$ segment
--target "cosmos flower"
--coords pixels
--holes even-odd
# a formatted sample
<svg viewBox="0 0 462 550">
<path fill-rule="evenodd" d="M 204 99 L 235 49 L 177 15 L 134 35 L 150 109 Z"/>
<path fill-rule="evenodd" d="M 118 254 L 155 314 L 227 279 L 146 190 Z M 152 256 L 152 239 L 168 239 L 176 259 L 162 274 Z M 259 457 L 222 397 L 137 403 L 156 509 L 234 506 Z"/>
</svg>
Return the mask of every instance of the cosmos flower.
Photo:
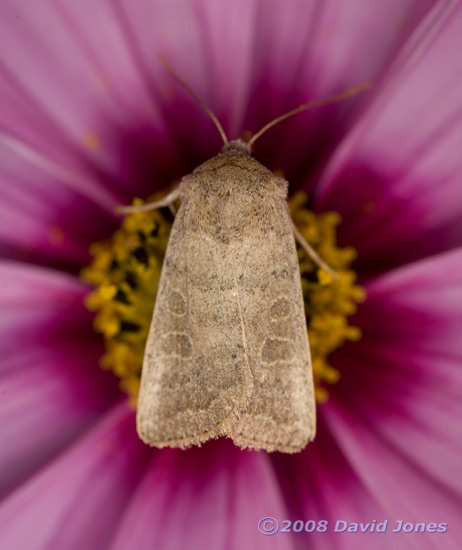
<svg viewBox="0 0 462 550">
<path fill-rule="evenodd" d="M 0 379 L 0 549 L 12 550 L 256 548 L 275 549 L 458 548 L 462 489 L 460 384 L 462 301 L 462 211 L 460 5 L 446 0 L 393 0 L 376 4 L 363 0 L 213 2 L 209 0 L 109 0 L 79 2 L 20 0 L 0 3 L 0 316 L 2 325 Z M 338 104 L 300 114 L 269 131 L 254 147 L 260 161 L 271 169 L 283 171 L 292 191 L 307 191 L 316 220 L 336 221 L 339 250 L 354 247 L 358 256 L 352 267 L 366 292 L 339 347 L 328 359 L 333 384 L 318 386 L 320 396 L 317 437 L 302 453 L 291 455 L 241 450 L 223 438 L 196 448 L 151 450 L 137 438 L 132 405 L 127 395 L 136 396 L 136 381 L 124 384 L 98 364 L 109 353 L 84 302 L 95 300 L 81 270 L 105 261 L 103 240 L 117 234 L 121 221 L 113 209 L 166 188 L 220 149 L 219 136 L 208 118 L 173 81 L 157 59 L 161 53 L 213 111 L 231 138 L 256 130 L 275 117 L 311 99 L 325 97 L 367 80 L 374 84 L 373 91 Z M 336 522 L 374 524 L 389 522 L 385 533 L 335 532 Z M 392 532 L 401 521 L 425 532 Z M 361 296 L 350 279 L 351 299 Z"/>
</svg>

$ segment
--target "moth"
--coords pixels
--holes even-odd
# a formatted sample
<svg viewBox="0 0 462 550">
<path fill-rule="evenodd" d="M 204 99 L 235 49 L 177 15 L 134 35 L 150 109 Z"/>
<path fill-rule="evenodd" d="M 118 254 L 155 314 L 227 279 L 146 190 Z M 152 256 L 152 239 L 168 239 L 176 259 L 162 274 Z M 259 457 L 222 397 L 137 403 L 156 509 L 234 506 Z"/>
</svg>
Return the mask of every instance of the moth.
<svg viewBox="0 0 462 550">
<path fill-rule="evenodd" d="M 246 143 L 240 139 L 229 142 L 219 122 L 185 82 L 168 68 L 176 80 L 186 89 L 211 117 L 223 138 L 224 146 L 221 152 L 184 177 L 178 187 L 160 201 L 146 205 L 120 208 L 120 212 L 127 213 L 169 206 L 179 198 L 181 204 L 174 220 L 162 268 L 149 336 L 146 345 L 137 410 L 137 431 L 143 442 L 156 447 L 178 447 L 184 449 L 219 436 L 229 436 L 239 447 L 291 453 L 301 451 L 316 435 L 316 414 L 311 361 L 296 245 L 296 238 L 318 264 L 329 270 L 294 227 L 287 203 L 288 183 L 282 178 L 275 175 L 251 156 L 251 146 L 268 128 L 288 117 L 309 107 L 337 101 L 361 91 L 365 85 L 348 90 L 340 95 L 306 104 L 269 123 Z"/>
</svg>

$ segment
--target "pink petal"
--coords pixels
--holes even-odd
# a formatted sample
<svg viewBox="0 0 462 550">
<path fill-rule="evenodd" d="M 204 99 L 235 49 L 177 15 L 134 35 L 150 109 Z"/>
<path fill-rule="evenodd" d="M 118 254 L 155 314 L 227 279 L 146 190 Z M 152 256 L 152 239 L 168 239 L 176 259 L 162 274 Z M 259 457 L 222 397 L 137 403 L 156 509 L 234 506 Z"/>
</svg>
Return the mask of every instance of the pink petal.
<svg viewBox="0 0 462 550">
<path fill-rule="evenodd" d="M 261 3 L 254 40 L 255 55 L 252 70 L 252 94 L 248 111 L 250 122 L 248 129 L 255 131 L 274 118 L 312 99 L 325 98 L 366 81 L 375 82 L 382 75 L 409 35 L 435 2 L 431 0 L 423 2 L 394 0 L 390 2 L 372 4 L 366 0 L 305 2 L 302 0 L 290 3 L 284 2 Z M 272 129 L 257 145 L 258 156 L 270 167 L 282 169 L 294 189 L 302 185 L 312 187 L 317 183 L 317 169 L 341 136 L 356 120 L 359 110 L 367 98 L 365 94 L 335 105 L 316 109 L 297 116 Z"/>
<path fill-rule="evenodd" d="M 415 523 L 445 523 L 448 528 L 447 533 L 412 533 L 413 541 L 422 549 L 442 548 L 456 550 L 460 544 L 460 525 L 459 521 L 460 497 L 449 491 L 445 491 L 423 472 L 407 461 L 375 431 L 373 426 L 368 424 L 365 418 L 357 417 L 344 408 L 336 406 L 332 401 L 324 412 L 327 423 L 343 454 L 376 501 L 382 503 L 384 510 L 383 519 L 390 519 L 389 524 L 394 524 L 398 520 Z M 388 548 L 396 545 L 406 547 L 409 543 L 409 533 L 393 533 L 387 530 L 387 538 Z M 420 453 L 419 449 L 414 449 L 414 453 Z"/>
<path fill-rule="evenodd" d="M 111 139 L 107 122 L 112 120 L 112 130 L 129 123 L 128 113 L 124 104 L 113 100 L 113 94 L 104 93 L 111 84 L 109 76 L 98 63 L 99 52 L 91 50 L 68 19 L 65 8 L 60 3 L 46 4 L 39 8 L 32 0 L 23 0 L 19 9 L 17 5 L 3 5 L 2 10 L 0 44 L 3 51 L 8 51 L 8 56 L 3 56 L 0 71 L 0 88 L 5 116 L 3 122 L 7 134 L 11 133 L 46 158 L 74 173 L 88 175 L 87 161 L 95 171 L 109 172 L 114 179 L 113 186 L 119 178 L 119 173 L 110 167 L 115 162 L 107 152 L 106 141 Z M 117 25 L 109 13 L 98 14 L 97 5 L 87 5 L 87 9 L 91 9 L 93 17 L 89 18 L 87 10 L 81 24 L 95 19 L 99 22 L 98 35 L 102 49 L 108 46 L 102 38 L 117 32 Z M 116 34 L 117 41 L 113 37 L 110 50 L 112 56 L 112 66 L 119 69 L 122 80 L 135 74 L 133 62 L 129 63 L 133 71 L 128 76 L 124 70 L 129 54 L 125 40 Z M 145 100 L 137 106 L 139 111 L 147 109 Z M 142 97 L 131 97 L 131 103 Z M 101 20 L 100 15 L 106 15 L 106 21 Z M 118 40 L 121 46 L 115 46 Z M 90 141 L 89 136 L 96 136 Z M 139 86 L 141 94 L 143 87 Z"/>
<path fill-rule="evenodd" d="M 462 434 L 462 409 L 460 397 L 462 352 L 459 328 L 462 324 L 462 252 L 458 250 L 410 265 L 378 279 L 367 286 L 367 299 L 351 322 L 361 327 L 363 334 L 361 342 L 347 344 L 331 359 L 341 372 L 341 381 L 330 389 L 330 401 L 318 408 L 318 433 L 316 439 L 302 454 L 292 457 L 275 457 L 275 464 L 289 502 L 289 519 L 327 520 L 330 526 L 328 534 L 335 537 L 335 548 L 354 549 L 408 547 L 410 536 L 422 548 L 458 548 L 456 541 L 460 539 L 460 523 L 457 518 L 462 495 L 462 480 L 460 463 Z M 368 523 L 374 520 L 390 522 L 385 534 L 334 533 L 336 520 Z M 392 533 L 397 521 L 449 523 L 448 532 L 440 534 Z M 327 538 L 321 533 L 312 533 L 297 540 L 315 550 L 325 548 Z"/>
<path fill-rule="evenodd" d="M 0 27 L 0 47 L 7 55 L 0 60 L 0 107 L 2 114 L 2 130 L 0 141 L 32 163 L 56 176 L 62 175 L 62 185 L 77 187 L 81 194 L 110 212 L 121 200 L 116 191 L 124 189 L 131 197 L 143 189 L 145 194 L 170 183 L 181 167 L 170 164 L 169 171 L 165 172 L 166 160 L 174 158 L 169 130 L 155 96 L 148 73 L 144 73 L 136 54 L 136 46 L 127 28 L 124 15 L 114 2 L 84 2 L 74 5 L 60 1 L 38 7 L 33 0 L 22 0 L 21 7 L 6 4 L 1 8 Z M 157 35 L 151 19 L 149 33 Z M 156 26 L 163 28 L 162 20 L 155 19 Z M 170 77 L 163 68 L 165 80 Z M 161 65 L 150 60 L 149 65 Z"/>
<path fill-rule="evenodd" d="M 43 166 L 39 159 L 50 161 L 56 175 L 63 171 L 79 181 L 81 193 L 109 211 L 119 199 L 107 190 L 126 189 L 127 199 L 138 193 L 147 194 L 191 170 L 197 162 L 216 152 L 219 138 L 210 121 L 170 77 L 156 58 L 164 53 L 175 69 L 218 115 L 233 138 L 247 128 L 255 130 L 274 116 L 311 98 L 325 95 L 380 73 L 434 1 L 430 0 L 392 0 L 371 10 L 367 0 L 353 0 L 344 8 L 334 1 L 310 2 L 292 0 L 288 3 L 229 2 L 223 3 L 177 0 L 168 3 L 145 0 L 115 2 L 83 0 L 75 3 L 57 2 L 38 7 L 34 0 L 22 0 L 21 7 L 6 4 L 1 8 L 0 29 L 0 48 L 7 54 L 0 62 L 0 105 L 3 115 L 3 141 Z M 278 143 L 278 155 L 274 161 L 279 167 L 282 159 L 295 162 L 298 156 L 273 133 L 273 143 Z M 306 138 L 318 133 L 307 127 L 296 146 L 306 166 L 306 146 L 320 141 Z M 296 167 L 287 162 L 285 168 L 295 172 Z M 284 131 L 294 136 L 289 122 Z M 188 146 L 188 156 L 182 155 L 185 142 Z M 293 90 L 292 100 L 288 100 L 287 89 Z M 267 159 L 273 159 L 272 151 L 268 151 Z"/>
<path fill-rule="evenodd" d="M 248 548 L 289 549 L 294 546 L 290 535 L 264 536 L 258 529 L 258 521 L 268 515 L 282 520 L 288 516 L 267 454 L 238 450 L 230 441 L 220 440 L 186 452 L 179 450 L 165 450 L 155 454 L 147 473 L 132 500 L 111 550 L 124 550 L 128 548 L 159 548 L 171 550 L 177 549 L 226 548 L 233 549 Z"/>
<path fill-rule="evenodd" d="M 460 77 L 461 59 L 458 49 L 462 24 L 462 10 L 452 2 L 437 4 L 414 34 L 384 80 L 378 83 L 377 94 L 361 122 L 338 150 L 320 184 L 319 205 L 320 210 L 338 210 L 344 219 L 340 229 L 341 240 L 355 246 L 359 254 L 359 266 L 382 270 L 457 246 L 462 242 L 461 214 L 462 166 L 460 147 L 462 140 L 462 113 L 460 101 L 462 90 Z"/>
<path fill-rule="evenodd" d="M 7 549 L 39 548 L 44 549 L 80 549 L 97 550 L 107 548 L 128 501 L 142 476 L 149 453 L 135 434 L 133 411 L 129 411 L 124 401 L 102 420 L 92 431 L 16 491 L 0 505 L 0 547 Z"/>
<path fill-rule="evenodd" d="M 360 344 L 347 346 L 342 350 L 341 383 L 332 388 L 335 413 L 331 414 L 337 417 L 341 410 L 355 425 L 354 430 L 360 430 L 356 425 L 362 422 L 370 437 L 377 439 L 377 444 L 387 448 L 387 454 L 393 451 L 407 467 L 416 470 L 415 485 L 420 478 L 422 489 L 416 490 L 402 478 L 402 490 L 406 492 L 408 501 L 415 504 L 415 520 L 420 510 L 424 514 L 423 504 L 417 501 L 422 490 L 428 491 L 428 513 L 434 511 L 438 501 L 441 510 L 452 510 L 454 495 L 462 496 L 462 480 L 460 462 L 462 434 L 462 407 L 460 399 L 462 350 L 460 343 L 460 327 L 462 323 L 462 251 L 459 249 L 403 268 L 377 280 L 367 286 L 368 298 L 352 322 L 361 327 L 363 334 Z M 322 412 L 331 415 L 329 402 Z M 439 492 L 442 496 L 433 501 L 433 492 Z M 349 434 L 341 437 L 346 446 Z M 339 430 L 335 430 L 334 437 L 340 437 Z"/>
<path fill-rule="evenodd" d="M 380 74 L 400 48 L 407 36 L 433 4 L 433 0 L 405 2 L 394 0 L 372 10 L 366 0 L 352 0 L 344 8 L 335 1 L 309 2 L 294 0 L 287 2 L 244 2 L 212 3 L 208 1 L 156 3 L 145 0 L 136 4 L 124 0 L 121 12 L 129 37 L 136 41 L 135 52 L 141 68 L 156 82 L 164 82 L 175 99 L 173 110 L 165 104 L 170 122 L 189 150 L 198 148 L 197 160 L 217 153 L 220 141 L 215 130 L 194 105 L 189 109 L 180 98 L 192 106 L 192 101 L 170 80 L 165 78 L 165 71 L 159 63 L 152 63 L 153 52 L 163 52 L 176 71 L 207 104 L 222 123 L 230 138 L 237 138 L 246 130 L 256 131 L 273 118 L 311 99 L 326 96 Z M 311 167 L 318 152 L 331 145 L 333 126 L 339 135 L 340 121 L 346 126 L 353 118 L 354 108 L 334 107 L 329 110 L 330 115 L 313 113 L 288 121 L 263 138 L 257 149 L 262 161 L 272 167 L 283 168 L 293 185 L 300 185 L 302 175 Z M 145 30 L 154 20 L 161 22 L 156 33 Z M 185 50 L 198 55 L 184 55 Z M 239 27 L 238 33 L 229 30 Z"/>
<path fill-rule="evenodd" d="M 118 394 L 117 383 L 113 376 L 102 371 L 98 364 L 102 351 L 99 339 L 85 332 L 91 328 L 91 318 L 82 305 L 83 287 L 76 279 L 39 268 L 3 262 L 0 266 L 0 322 L 2 329 L 0 384 L 2 398 L 0 402 L 0 423 L 3 427 L 3 443 L 0 449 L 0 496 L 4 494 L 23 481 L 64 448 L 78 434 L 87 428 L 114 400 Z"/>
<path fill-rule="evenodd" d="M 337 522 L 358 523 L 375 521 L 379 523 L 391 517 L 386 511 L 382 503 L 373 496 L 363 482 L 360 472 L 354 471 L 339 447 L 326 424 L 322 410 L 318 422 L 316 439 L 300 454 L 291 456 L 275 455 L 273 459 L 279 475 L 281 486 L 284 487 L 289 509 L 288 518 L 293 523 L 299 519 L 305 523 L 312 521 L 307 526 L 309 530 L 313 529 L 313 521 L 315 529 L 309 533 L 301 532 L 295 536 L 300 548 L 309 548 L 315 550 L 323 550 L 327 548 L 338 548 L 344 550 L 366 550 L 373 548 L 378 550 L 393 547 L 389 538 L 372 533 L 353 534 L 335 531 Z M 323 522 L 327 522 L 327 530 L 323 530 Z M 344 524 L 340 523 L 339 528 Z"/>
<path fill-rule="evenodd" d="M 3 143 L 0 135 L 0 183 L 0 207 L 2 214 L 0 218 L 0 248 L 3 257 L 7 256 L 33 262 L 44 263 L 58 268 L 75 269 L 89 261 L 88 248 L 91 243 L 102 238 L 115 224 L 114 216 L 96 206 L 93 201 L 83 195 L 83 185 L 76 188 L 70 188 L 61 181 L 66 175 L 51 173 L 46 167 L 38 166 L 26 159 L 18 152 Z M 106 199 L 107 208 L 114 203 L 113 199 Z"/>
<path fill-rule="evenodd" d="M 359 308 L 357 316 L 351 322 L 359 323 L 367 336 L 375 344 L 386 342 L 391 351 L 410 351 L 435 358 L 458 360 L 462 358 L 462 349 L 460 345 L 460 325 L 462 318 L 462 249 L 460 248 L 410 265 L 394 271 L 366 285 L 368 300 Z"/>
<path fill-rule="evenodd" d="M 0 327 L 3 337 L 0 343 L 1 356 L 6 357 L 9 352 L 20 352 L 26 338 L 29 345 L 43 342 L 45 338 L 56 337 L 63 333 L 82 335 L 82 332 L 90 334 L 89 330 L 92 322 L 92 316 L 84 307 L 83 300 L 88 288 L 78 278 L 55 271 L 26 264 L 4 260 L 0 262 L 0 279 L 2 283 L 0 287 Z"/>
<path fill-rule="evenodd" d="M 0 448 L 0 496 L 18 485 L 50 460 L 101 415 L 112 402 L 117 394 L 115 381 L 97 365 L 102 349 L 88 346 L 88 342 L 82 342 L 75 338 L 62 341 L 49 342 L 46 349 L 35 346 L 14 358 L 14 372 L 0 376 L 1 399 L 0 404 L 0 423 L 2 427 L 2 444 Z"/>
</svg>

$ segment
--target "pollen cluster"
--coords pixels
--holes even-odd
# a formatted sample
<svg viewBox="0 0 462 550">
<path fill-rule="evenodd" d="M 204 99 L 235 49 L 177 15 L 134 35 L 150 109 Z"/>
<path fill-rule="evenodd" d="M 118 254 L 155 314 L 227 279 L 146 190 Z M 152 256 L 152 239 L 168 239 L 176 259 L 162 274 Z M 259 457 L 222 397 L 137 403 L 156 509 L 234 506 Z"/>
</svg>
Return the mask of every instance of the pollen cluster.
<svg viewBox="0 0 462 550">
<path fill-rule="evenodd" d="M 162 264 L 173 219 L 168 211 L 136 212 L 126 217 L 120 227 L 109 240 L 95 243 L 91 247 L 92 263 L 82 270 L 81 277 L 95 288 L 86 296 L 86 308 L 96 313 L 93 328 L 104 336 L 106 350 L 101 360 L 101 366 L 114 372 L 120 379 L 120 388 L 129 395 L 132 403 L 136 405 L 145 346 L 153 311 Z M 355 312 L 357 303 L 364 299 L 364 291 L 355 284 L 356 276 L 349 268 L 356 254 L 353 248 L 337 248 L 336 243 L 336 228 L 341 218 L 335 213 L 316 214 L 304 207 L 308 197 L 303 193 L 296 193 L 289 202 L 292 216 L 299 231 L 324 260 L 338 275 L 338 279 L 316 266 L 303 250 L 299 249 L 300 269 L 312 358 L 317 401 L 326 401 L 328 394 L 326 384 L 335 384 L 341 375 L 328 362 L 328 355 L 348 340 L 357 340 L 361 337 L 359 329 L 348 325 L 347 317 Z M 133 204 L 143 204 L 138 198 Z"/>
<path fill-rule="evenodd" d="M 340 372 L 329 364 L 327 357 L 347 340 L 356 341 L 361 338 L 360 328 L 348 325 L 348 317 L 355 313 L 357 304 L 365 300 L 365 290 L 356 284 L 356 273 L 349 268 L 356 257 L 356 250 L 351 247 L 339 248 L 336 244 L 336 231 L 341 219 L 339 214 L 335 212 L 316 214 L 305 207 L 308 198 L 304 192 L 298 192 L 289 200 L 289 204 L 293 220 L 298 229 L 306 240 L 326 263 L 339 276 L 335 280 L 330 273 L 317 267 L 305 251 L 298 248 L 302 286 L 312 359 L 316 398 L 318 402 L 326 402 L 328 395 L 326 384 L 336 384 L 340 377 Z"/>
</svg>

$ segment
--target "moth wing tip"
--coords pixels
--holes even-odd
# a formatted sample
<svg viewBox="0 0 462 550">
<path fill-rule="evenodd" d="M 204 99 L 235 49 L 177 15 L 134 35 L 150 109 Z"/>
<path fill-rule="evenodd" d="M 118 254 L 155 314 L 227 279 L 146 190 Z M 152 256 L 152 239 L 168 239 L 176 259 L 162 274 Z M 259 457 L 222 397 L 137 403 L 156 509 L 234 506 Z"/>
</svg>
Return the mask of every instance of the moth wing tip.
<svg viewBox="0 0 462 550">
<path fill-rule="evenodd" d="M 244 450 L 261 451 L 265 451 L 269 453 L 278 452 L 289 454 L 294 454 L 303 451 L 312 439 L 306 438 L 303 442 L 291 444 L 246 438 L 238 434 L 234 434 L 230 436 L 235 445 Z"/>
</svg>

